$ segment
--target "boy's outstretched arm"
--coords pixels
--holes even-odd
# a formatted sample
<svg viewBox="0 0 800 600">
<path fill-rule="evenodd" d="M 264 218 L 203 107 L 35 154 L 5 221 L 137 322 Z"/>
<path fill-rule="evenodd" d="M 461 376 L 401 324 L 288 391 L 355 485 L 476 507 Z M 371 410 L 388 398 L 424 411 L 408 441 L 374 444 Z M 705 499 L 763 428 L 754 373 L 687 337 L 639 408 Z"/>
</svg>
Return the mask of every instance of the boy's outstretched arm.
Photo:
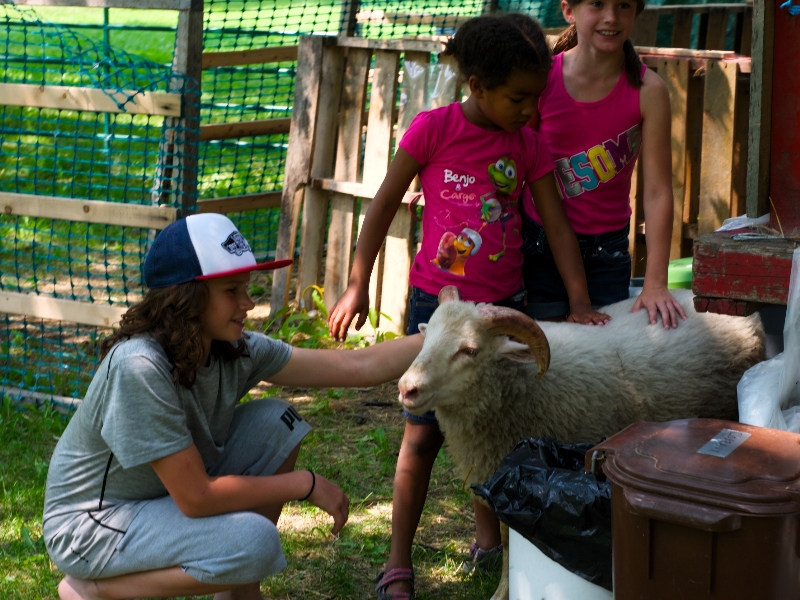
<svg viewBox="0 0 800 600">
<path fill-rule="evenodd" d="M 389 228 L 407 190 L 422 166 L 404 150 L 399 147 L 390 165 L 386 175 L 367 212 L 358 240 L 347 289 L 329 312 L 328 325 L 331 335 L 338 340 L 344 340 L 350 325 L 357 313 L 356 329 L 360 329 L 368 318 L 369 300 L 368 293 L 369 281 L 374 263 Z"/>
<path fill-rule="evenodd" d="M 588 294 L 585 272 L 576 237 L 569 223 L 556 187 L 554 176 L 552 172 L 530 184 L 530 191 L 545 230 L 557 267 L 568 293 L 570 308 L 568 321 L 584 324 L 603 325 L 609 321 L 610 317 L 593 309 Z"/>
<path fill-rule="evenodd" d="M 422 334 L 416 334 L 411 336 L 392 339 L 359 350 L 328 350 L 293 348 L 291 357 L 283 369 L 269 378 L 270 382 L 279 385 L 305 387 L 368 387 L 399 378 L 408 368 L 422 347 Z"/>
<path fill-rule="evenodd" d="M 684 310 L 667 288 L 668 278 L 667 274 L 673 223 L 673 203 L 671 147 L 671 115 L 669 95 L 664 80 L 648 69 L 639 95 L 643 119 L 641 157 L 644 175 L 643 204 L 646 226 L 647 260 L 644 286 L 633 307 L 634 312 L 643 308 L 647 310 L 651 325 L 655 324 L 660 313 L 664 328 L 677 327 L 680 319 L 687 317 Z"/>
</svg>

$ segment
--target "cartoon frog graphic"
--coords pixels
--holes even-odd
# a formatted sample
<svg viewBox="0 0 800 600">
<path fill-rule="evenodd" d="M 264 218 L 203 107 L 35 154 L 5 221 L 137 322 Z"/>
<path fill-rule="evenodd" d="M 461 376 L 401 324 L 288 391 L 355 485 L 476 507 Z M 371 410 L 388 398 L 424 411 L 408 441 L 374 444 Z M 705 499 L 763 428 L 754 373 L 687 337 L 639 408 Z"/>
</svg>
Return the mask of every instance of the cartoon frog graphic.
<svg viewBox="0 0 800 600">
<path fill-rule="evenodd" d="M 490 192 L 481 196 L 481 219 L 485 225 L 490 223 L 499 222 L 503 232 L 503 247 L 501 251 L 488 257 L 490 261 L 495 262 L 504 256 L 506 247 L 506 223 L 510 220 L 516 220 L 516 215 L 510 211 L 514 204 L 507 199 L 515 191 L 518 183 L 516 162 L 508 156 L 504 156 L 488 167 L 489 178 L 496 188 L 494 192 Z"/>
<path fill-rule="evenodd" d="M 468 258 L 478 253 L 482 244 L 482 238 L 478 232 L 470 228 L 465 228 L 457 235 L 451 232 L 445 232 L 439 242 L 436 258 L 431 261 L 439 268 L 458 276 L 465 276 L 465 264 Z"/>
</svg>

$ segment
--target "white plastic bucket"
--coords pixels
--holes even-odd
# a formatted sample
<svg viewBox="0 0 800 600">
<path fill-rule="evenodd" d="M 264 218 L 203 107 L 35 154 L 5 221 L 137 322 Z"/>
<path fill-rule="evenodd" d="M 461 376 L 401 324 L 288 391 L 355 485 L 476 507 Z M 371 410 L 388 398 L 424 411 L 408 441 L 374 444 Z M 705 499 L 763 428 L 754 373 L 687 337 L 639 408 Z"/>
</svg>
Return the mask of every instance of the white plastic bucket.
<svg viewBox="0 0 800 600">
<path fill-rule="evenodd" d="M 534 545 L 513 529 L 509 529 L 509 600 L 609 600 L 613 598 L 612 592 L 587 581 L 566 569 L 545 555 Z"/>
</svg>

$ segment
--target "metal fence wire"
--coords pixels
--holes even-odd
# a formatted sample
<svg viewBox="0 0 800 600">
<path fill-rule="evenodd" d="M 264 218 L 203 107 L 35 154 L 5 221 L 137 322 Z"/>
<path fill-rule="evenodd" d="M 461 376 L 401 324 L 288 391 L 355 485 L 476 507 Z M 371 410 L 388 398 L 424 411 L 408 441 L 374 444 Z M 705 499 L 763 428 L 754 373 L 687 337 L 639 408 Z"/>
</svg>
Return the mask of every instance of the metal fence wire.
<svg viewBox="0 0 800 600">
<path fill-rule="evenodd" d="M 0 191 L 133 204 L 159 203 L 191 210 L 199 200 L 281 190 L 288 133 L 255 134 L 248 137 L 203 140 L 200 125 L 279 119 L 291 116 L 297 62 L 284 62 L 207 68 L 203 71 L 199 104 L 200 122 L 160 116 L 0 105 Z M 305 0 L 206 0 L 204 8 L 204 52 L 224 52 L 296 45 L 301 35 L 352 35 L 379 39 L 450 34 L 467 19 L 488 12 L 524 12 L 539 20 L 544 27 L 564 26 L 558 0 Z M 144 292 L 140 267 L 154 233 L 147 229 L 0 214 L 0 292 L 24 293 L 96 303 L 127 306 L 140 300 Z M 70 26 L 51 23 L 35 9 L 3 3 L 0 7 L 0 84 L 21 83 L 103 89 L 120 107 L 142 92 L 180 92 L 196 98 L 198 82 L 175 74 L 164 62 L 134 55 L 109 42 L 111 31 L 137 28 L 109 24 L 107 8 L 104 24 Z M 1 314 L 0 329 L 0 387 L 10 397 L 40 400 L 54 397 L 66 403 L 84 395 L 97 361 L 97 341 L 107 330 L 63 322 Z M 260 260 L 274 254 L 279 210 L 262 209 L 230 214 Z M 161 46 L 170 26 L 142 27 Z M 184 170 L 181 152 L 196 154 L 197 173 Z M 181 139 L 201 139 L 197 146 L 161 143 L 165 139 Z M 185 180 L 196 181 L 188 193 L 182 192 Z"/>
</svg>

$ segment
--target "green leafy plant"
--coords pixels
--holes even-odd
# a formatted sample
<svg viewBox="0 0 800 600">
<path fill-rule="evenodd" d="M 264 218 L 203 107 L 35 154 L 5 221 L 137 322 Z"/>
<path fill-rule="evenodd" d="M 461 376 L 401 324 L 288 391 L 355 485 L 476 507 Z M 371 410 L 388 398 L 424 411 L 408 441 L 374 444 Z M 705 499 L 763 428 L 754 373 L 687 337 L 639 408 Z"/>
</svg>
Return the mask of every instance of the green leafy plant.
<svg viewBox="0 0 800 600">
<path fill-rule="evenodd" d="M 378 343 L 398 337 L 393 331 L 381 331 L 378 327 L 378 312 L 370 308 L 368 319 L 374 334 L 369 336 L 362 333 L 349 334 L 344 342 L 338 342 L 330 334 L 327 323 L 328 315 L 324 300 L 324 289 L 313 284 L 304 290 L 303 295 L 310 290 L 312 303 L 315 308 L 309 312 L 304 307 L 286 306 L 277 311 L 264 326 L 264 332 L 271 336 L 296 346 L 308 348 L 359 348 L 368 346 L 372 343 Z M 391 317 L 380 312 L 380 316 L 392 322 Z"/>
</svg>

